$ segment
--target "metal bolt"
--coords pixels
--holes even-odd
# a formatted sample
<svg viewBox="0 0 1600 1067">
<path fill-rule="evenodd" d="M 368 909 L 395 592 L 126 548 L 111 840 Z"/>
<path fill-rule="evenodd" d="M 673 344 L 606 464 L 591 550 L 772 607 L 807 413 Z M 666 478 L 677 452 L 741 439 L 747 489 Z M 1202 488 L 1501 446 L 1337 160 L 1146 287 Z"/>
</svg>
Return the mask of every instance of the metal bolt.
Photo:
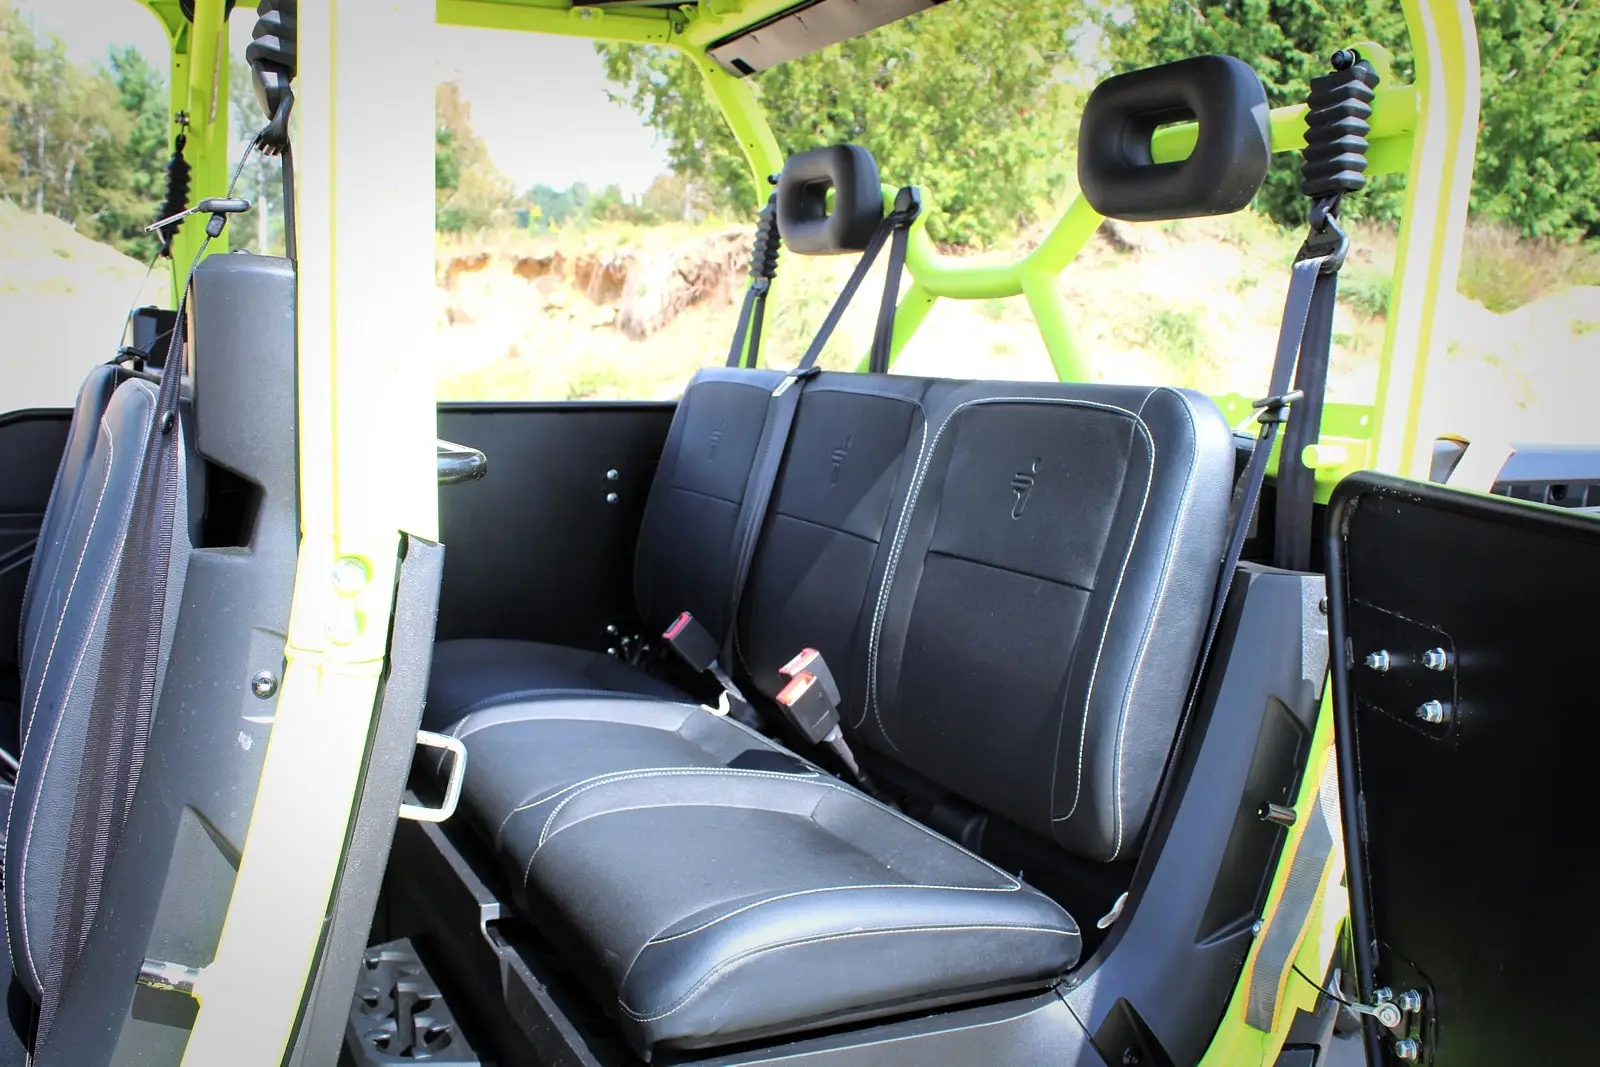
<svg viewBox="0 0 1600 1067">
<path fill-rule="evenodd" d="M 1257 920 L 1252 926 L 1251 931 L 1253 936 L 1260 934 L 1264 926 L 1263 921 Z"/>
<path fill-rule="evenodd" d="M 1400 994 L 1396 1003 L 1402 1011 L 1408 1014 L 1414 1014 L 1420 1011 L 1422 1006 L 1422 996 L 1417 990 L 1408 990 Z"/>
<path fill-rule="evenodd" d="M 262 699 L 269 699 L 277 692 L 279 680 L 273 673 L 263 670 L 254 675 L 251 681 L 251 690 L 256 697 Z"/>
<path fill-rule="evenodd" d="M 1420 1047 L 1416 1040 L 1409 1038 L 1402 1038 L 1393 1043 L 1393 1052 L 1396 1058 L 1403 1061 L 1414 1061 L 1418 1059 L 1420 1054 Z"/>
<path fill-rule="evenodd" d="M 607 624 L 605 627 L 605 632 L 609 635 L 617 635 L 619 631 L 616 624 Z"/>
<path fill-rule="evenodd" d="M 1417 717 L 1431 724 L 1438 724 L 1443 723 L 1446 717 L 1446 709 L 1444 704 L 1436 699 L 1430 699 L 1419 706 L 1416 710 Z"/>
<path fill-rule="evenodd" d="M 1449 664 L 1449 655 L 1441 646 L 1429 650 L 1423 654 L 1422 663 L 1429 670 L 1441 672 L 1446 670 Z"/>
<path fill-rule="evenodd" d="M 619 471 L 615 469 L 611 469 L 607 471 L 605 476 L 608 481 L 617 481 L 619 478 Z"/>
<path fill-rule="evenodd" d="M 1375 1004 L 1381 1004 L 1393 1001 L 1393 994 L 1390 987 L 1379 987 L 1373 991 L 1373 996 Z"/>
<path fill-rule="evenodd" d="M 1319 613 L 1325 616 L 1329 614 L 1329 604 L 1327 596 L 1319 599 L 1318 606 Z"/>
<path fill-rule="evenodd" d="M 359 559 L 347 556 L 336 563 L 333 572 L 333 584 L 340 594 L 350 596 L 359 592 L 370 582 L 370 573 L 365 563 Z"/>
<path fill-rule="evenodd" d="M 1391 657 L 1387 650 L 1381 649 L 1368 654 L 1365 658 L 1365 665 L 1370 669 L 1383 673 L 1387 672 L 1391 665 Z"/>
<path fill-rule="evenodd" d="M 607 494 L 605 499 L 608 504 L 616 504 L 619 500 L 618 493 L 612 492 Z"/>
<path fill-rule="evenodd" d="M 618 649 L 615 647 L 609 647 L 607 650 L 607 654 L 610 656 L 615 657 L 618 655 Z"/>
</svg>

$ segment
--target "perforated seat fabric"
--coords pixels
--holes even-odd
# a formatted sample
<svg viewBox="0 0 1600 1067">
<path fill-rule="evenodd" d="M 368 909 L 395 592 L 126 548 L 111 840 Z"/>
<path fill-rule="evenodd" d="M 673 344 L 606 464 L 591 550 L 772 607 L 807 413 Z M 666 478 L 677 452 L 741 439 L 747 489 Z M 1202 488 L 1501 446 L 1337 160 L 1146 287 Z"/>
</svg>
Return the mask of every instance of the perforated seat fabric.
<svg viewBox="0 0 1600 1067">
<path fill-rule="evenodd" d="M 463 801 L 498 856 L 521 908 L 568 952 L 642 1054 L 658 1044 L 701 1047 L 1048 985 L 1075 963 L 1081 945 L 1076 925 L 1065 910 L 1015 878 L 735 723 L 694 706 L 625 699 L 546 698 L 473 714 L 454 727 L 470 753 Z"/>
</svg>

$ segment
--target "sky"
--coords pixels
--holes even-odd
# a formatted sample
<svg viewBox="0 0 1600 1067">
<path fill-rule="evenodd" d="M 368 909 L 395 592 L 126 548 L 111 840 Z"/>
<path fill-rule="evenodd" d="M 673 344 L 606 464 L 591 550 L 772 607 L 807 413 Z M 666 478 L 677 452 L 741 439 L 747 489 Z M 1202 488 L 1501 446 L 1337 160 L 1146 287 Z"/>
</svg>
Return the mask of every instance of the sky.
<svg viewBox="0 0 1600 1067">
<path fill-rule="evenodd" d="M 631 109 L 609 102 L 602 66 L 589 41 L 441 26 L 435 32 L 435 72 L 438 81 L 458 81 L 472 109 L 473 123 L 498 167 L 522 190 L 539 182 L 560 188 L 576 181 L 601 186 L 617 182 L 628 193 L 642 192 L 666 166 L 664 149 Z M 44 30 L 61 37 L 72 59 L 85 64 L 103 60 L 111 46 L 132 45 L 163 67 L 166 39 L 156 20 L 134 0 L 13 0 L 13 6 Z M 252 3 L 241 2 L 229 24 L 234 56 L 242 56 L 254 20 Z"/>
</svg>

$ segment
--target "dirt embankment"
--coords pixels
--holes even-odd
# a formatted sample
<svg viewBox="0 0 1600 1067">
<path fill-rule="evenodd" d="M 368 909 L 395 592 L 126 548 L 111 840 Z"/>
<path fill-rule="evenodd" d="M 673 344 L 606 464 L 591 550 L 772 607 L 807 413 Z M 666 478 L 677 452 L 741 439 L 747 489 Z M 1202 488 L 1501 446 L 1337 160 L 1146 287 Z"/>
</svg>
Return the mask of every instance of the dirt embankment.
<svg viewBox="0 0 1600 1067">
<path fill-rule="evenodd" d="M 522 315 L 531 312 L 581 321 L 593 328 L 614 328 L 631 340 L 643 340 L 665 327 L 688 308 L 702 304 L 727 305 L 744 283 L 749 254 L 749 233 L 742 229 L 730 229 L 659 248 L 569 251 L 553 248 L 464 251 L 442 254 L 435 269 L 443 298 L 441 313 L 445 326 L 474 325 L 506 312 L 507 299 L 516 296 Z"/>
</svg>

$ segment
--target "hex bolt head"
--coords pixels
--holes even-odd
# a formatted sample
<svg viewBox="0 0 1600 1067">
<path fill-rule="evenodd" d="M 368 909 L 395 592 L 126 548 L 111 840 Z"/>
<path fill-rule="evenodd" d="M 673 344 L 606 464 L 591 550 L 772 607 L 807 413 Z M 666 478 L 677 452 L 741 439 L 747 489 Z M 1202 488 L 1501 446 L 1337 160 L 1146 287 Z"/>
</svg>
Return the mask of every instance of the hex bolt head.
<svg viewBox="0 0 1600 1067">
<path fill-rule="evenodd" d="M 1408 990 L 1400 994 L 1396 1002 L 1403 1013 L 1412 1014 L 1419 1012 L 1422 1006 L 1422 996 L 1417 990 Z"/>
<path fill-rule="evenodd" d="M 1365 658 L 1365 664 L 1368 668 L 1381 673 L 1386 673 L 1391 667 L 1391 657 L 1387 650 L 1381 649 L 1368 654 Z"/>
<path fill-rule="evenodd" d="M 1417 717 L 1431 724 L 1439 724 L 1444 722 L 1446 717 L 1446 706 L 1437 699 L 1430 699 L 1419 706 L 1416 710 Z"/>
<path fill-rule="evenodd" d="M 371 576 L 366 564 L 362 560 L 352 557 L 344 557 L 336 563 L 333 570 L 333 583 L 336 589 L 341 595 L 352 596 L 358 593 L 369 583 Z"/>
<path fill-rule="evenodd" d="M 612 492 L 606 495 L 605 499 L 608 504 L 616 504 L 619 500 L 618 493 Z"/>
<path fill-rule="evenodd" d="M 1397 1059 L 1404 1061 L 1416 1061 L 1420 1055 L 1420 1047 L 1416 1039 L 1404 1038 L 1395 1041 L 1392 1047 L 1392 1051 Z"/>
<path fill-rule="evenodd" d="M 272 672 L 263 670 L 255 674 L 251 680 L 251 690 L 254 696 L 260 699 L 270 699 L 278 691 L 279 679 Z"/>
<path fill-rule="evenodd" d="M 1436 647 L 1425 652 L 1422 657 L 1422 663 L 1427 669 L 1438 672 L 1444 672 L 1449 667 L 1449 655 L 1442 647 Z"/>
</svg>

